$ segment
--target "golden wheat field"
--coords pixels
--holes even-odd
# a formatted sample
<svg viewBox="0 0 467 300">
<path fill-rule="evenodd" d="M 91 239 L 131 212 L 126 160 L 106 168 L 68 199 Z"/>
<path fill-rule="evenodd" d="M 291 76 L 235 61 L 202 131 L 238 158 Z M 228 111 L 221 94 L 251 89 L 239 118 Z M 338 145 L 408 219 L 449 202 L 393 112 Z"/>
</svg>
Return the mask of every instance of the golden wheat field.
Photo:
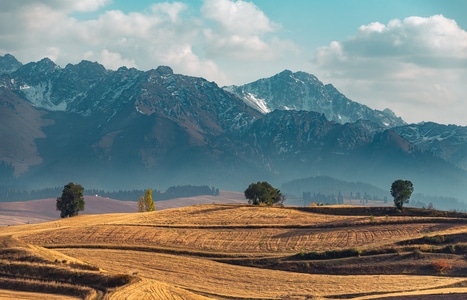
<svg viewBox="0 0 467 300">
<path fill-rule="evenodd" d="M 467 220 L 463 215 L 424 216 L 397 214 L 379 214 L 350 213 L 343 207 L 310 210 L 294 208 L 258 207 L 242 205 L 204 204 L 147 213 L 125 213 L 98 215 L 85 215 L 43 223 L 0 227 L 0 265 L 5 282 L 10 284 L 12 288 L 0 290 L 0 298 L 27 299 L 32 294 L 37 299 L 50 299 L 50 293 L 70 298 L 105 299 L 379 299 L 398 299 L 436 295 L 437 299 L 458 299 L 467 296 L 467 263 L 465 259 Z M 38 275 L 32 278 L 22 278 L 8 266 L 15 265 Z M 40 280 L 56 282 L 34 291 L 35 282 L 19 284 L 20 280 L 27 281 Z M 81 283 L 79 289 L 72 286 L 77 280 Z"/>
</svg>

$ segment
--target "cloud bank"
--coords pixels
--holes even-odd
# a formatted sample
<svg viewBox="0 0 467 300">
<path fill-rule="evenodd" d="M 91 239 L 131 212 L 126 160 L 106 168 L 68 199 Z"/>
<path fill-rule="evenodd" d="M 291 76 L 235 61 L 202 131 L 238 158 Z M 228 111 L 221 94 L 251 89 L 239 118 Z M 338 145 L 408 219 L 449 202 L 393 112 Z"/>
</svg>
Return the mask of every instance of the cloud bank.
<svg viewBox="0 0 467 300">
<path fill-rule="evenodd" d="M 36 61 L 46 56 L 59 64 L 76 63 L 84 59 L 99 62 L 109 69 L 116 69 L 121 66 L 134 67 L 145 70 L 162 65 L 168 65 L 174 68 L 176 72 L 204 77 L 222 84 L 229 84 L 233 83 L 225 71 L 221 71 L 215 60 L 236 60 L 246 65 L 253 60 L 260 60 L 270 61 L 283 55 L 287 47 L 294 47 L 291 42 L 281 41 L 274 33 L 280 26 L 275 24 L 257 7 L 252 3 L 243 1 L 213 0 L 205 0 L 199 12 L 192 13 L 187 5 L 181 2 L 164 2 L 154 4 L 143 12 L 135 12 L 125 13 L 119 10 L 104 10 L 111 0 L 87 0 L 83 1 L 63 0 L 18 1 L 0 0 L 2 8 L 0 15 L 0 54 L 11 53 L 23 61 Z M 95 16 L 89 19 L 77 19 L 75 13 L 95 12 Z"/>
<path fill-rule="evenodd" d="M 467 105 L 464 95 L 465 89 L 463 82 L 467 79 L 467 32 L 460 28 L 455 21 L 439 15 L 426 18 L 418 17 L 409 17 L 402 20 L 395 19 L 385 25 L 377 22 L 361 26 L 353 37 L 340 42 L 335 41 L 317 50 L 313 62 L 323 75 L 344 90 L 346 94 L 373 107 L 382 108 L 391 107 L 406 120 L 414 122 L 424 121 L 436 121 L 444 123 L 448 120 L 452 123 L 467 124 L 463 114 Z"/>
</svg>

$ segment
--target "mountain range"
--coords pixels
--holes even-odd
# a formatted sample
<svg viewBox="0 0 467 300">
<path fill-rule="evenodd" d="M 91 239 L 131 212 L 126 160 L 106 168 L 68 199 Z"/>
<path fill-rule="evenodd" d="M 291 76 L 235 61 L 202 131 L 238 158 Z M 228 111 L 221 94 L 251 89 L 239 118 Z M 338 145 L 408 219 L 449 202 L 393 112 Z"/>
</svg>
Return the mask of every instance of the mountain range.
<svg viewBox="0 0 467 300">
<path fill-rule="evenodd" d="M 225 189 L 242 190 L 251 182 L 267 180 L 277 185 L 290 180 L 325 175 L 342 180 L 366 182 L 387 190 L 394 179 L 403 178 L 413 180 L 416 192 L 462 198 L 467 190 L 467 127 L 432 123 L 408 124 L 389 109 L 378 111 L 347 98 L 330 84 L 324 84 L 310 73 L 286 71 L 242 86 L 221 87 L 202 78 L 176 74 L 167 65 L 146 71 L 123 67 L 112 71 L 95 62 L 84 61 L 61 68 L 48 58 L 24 64 L 9 54 L 0 57 L 0 185 L 11 187 L 36 187 L 60 186 L 70 181 L 78 182 L 89 188 L 110 189 L 125 189 L 184 184 L 207 184 Z"/>
</svg>

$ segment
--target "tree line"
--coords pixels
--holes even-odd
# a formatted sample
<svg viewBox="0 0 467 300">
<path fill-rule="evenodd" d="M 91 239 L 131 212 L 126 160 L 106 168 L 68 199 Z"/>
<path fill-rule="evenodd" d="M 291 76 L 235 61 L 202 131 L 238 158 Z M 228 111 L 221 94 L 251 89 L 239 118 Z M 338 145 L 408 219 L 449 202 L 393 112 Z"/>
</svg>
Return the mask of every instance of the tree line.
<svg viewBox="0 0 467 300">
<path fill-rule="evenodd" d="M 9 186 L 0 186 L 0 202 L 6 202 L 21 201 L 50 198 L 56 198 L 62 191 L 63 187 L 57 187 L 38 189 L 33 189 L 29 190 L 25 189 L 20 189 Z M 191 197 L 203 195 L 219 196 L 219 189 L 214 187 L 210 187 L 206 185 L 201 186 L 185 185 L 175 186 L 170 187 L 164 192 L 152 188 L 152 197 L 154 201 L 166 200 L 175 198 L 186 197 Z M 118 200 L 137 201 L 141 195 L 145 194 L 146 190 L 136 189 L 130 190 L 108 191 L 97 189 L 84 189 L 84 195 L 97 195 Z"/>
<path fill-rule="evenodd" d="M 326 194 L 318 192 L 319 193 L 313 192 L 315 193 L 309 192 L 302 192 L 302 198 L 305 206 L 312 203 L 335 204 L 344 204 L 344 199 L 353 199 L 360 200 L 361 205 L 367 204 L 371 200 L 382 201 L 387 204 L 389 198 L 385 196 L 381 198 L 377 195 L 371 195 L 366 192 L 361 193 L 359 192 L 350 192 L 350 194 L 344 195 L 340 191 L 336 194 L 332 193 L 333 194 Z"/>
<path fill-rule="evenodd" d="M 306 193 L 305 198 L 309 200 L 315 195 L 321 196 L 324 195 L 328 197 L 327 201 L 318 201 L 323 202 L 335 203 L 334 198 L 336 201 L 339 194 L 346 198 L 366 200 L 383 200 L 391 195 L 388 192 L 382 189 L 367 183 L 359 182 L 349 182 L 337 179 L 327 176 L 317 176 L 315 177 L 310 177 L 303 179 L 298 179 L 282 184 L 281 190 L 285 193 L 292 196 L 299 197 Z"/>
<path fill-rule="evenodd" d="M 249 204 L 258 205 L 263 205 L 272 206 L 278 204 L 282 205 L 285 199 L 280 190 L 272 186 L 267 182 L 263 181 L 263 182 L 258 181 L 257 183 L 251 183 L 243 193 Z M 409 180 L 398 179 L 392 183 L 390 192 L 394 199 L 394 204 L 398 210 L 402 211 L 404 204 L 409 203 L 409 200 L 414 190 L 413 183 Z M 313 194 L 313 199 L 327 201 L 327 204 L 342 204 L 344 199 L 341 193 L 339 191 L 337 198 L 333 196 L 329 197 L 319 193 L 317 194 Z M 311 192 L 303 192 L 303 198 L 307 197 L 311 198 Z"/>
</svg>

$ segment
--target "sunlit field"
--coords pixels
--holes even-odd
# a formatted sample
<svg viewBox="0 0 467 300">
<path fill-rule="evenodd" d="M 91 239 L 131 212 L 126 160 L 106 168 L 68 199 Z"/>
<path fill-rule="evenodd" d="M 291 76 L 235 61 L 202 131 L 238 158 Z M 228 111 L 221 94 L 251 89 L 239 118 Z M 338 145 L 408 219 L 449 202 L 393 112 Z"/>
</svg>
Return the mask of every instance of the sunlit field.
<svg viewBox="0 0 467 300">
<path fill-rule="evenodd" d="M 92 299 L 103 298 L 112 299 L 376 299 L 389 296 L 393 299 L 406 299 L 427 294 L 442 299 L 467 296 L 466 262 L 464 257 L 467 247 L 467 219 L 461 214 L 396 213 L 389 208 L 384 212 L 371 208 L 351 211 L 350 207 L 297 208 L 261 207 L 238 205 L 206 204 L 146 213 L 127 213 L 79 216 L 44 223 L 1 227 L 3 279 L 25 283 L 12 285 L 0 293 L 12 293 L 9 298 L 28 299 L 39 279 L 44 285 L 57 286 L 37 289 L 33 299 L 52 299 L 49 294 Z M 12 264 L 33 269 L 36 277 L 32 278 L 14 272 L 6 266 Z M 64 278 L 69 278 L 61 283 L 58 273 Z"/>
</svg>

